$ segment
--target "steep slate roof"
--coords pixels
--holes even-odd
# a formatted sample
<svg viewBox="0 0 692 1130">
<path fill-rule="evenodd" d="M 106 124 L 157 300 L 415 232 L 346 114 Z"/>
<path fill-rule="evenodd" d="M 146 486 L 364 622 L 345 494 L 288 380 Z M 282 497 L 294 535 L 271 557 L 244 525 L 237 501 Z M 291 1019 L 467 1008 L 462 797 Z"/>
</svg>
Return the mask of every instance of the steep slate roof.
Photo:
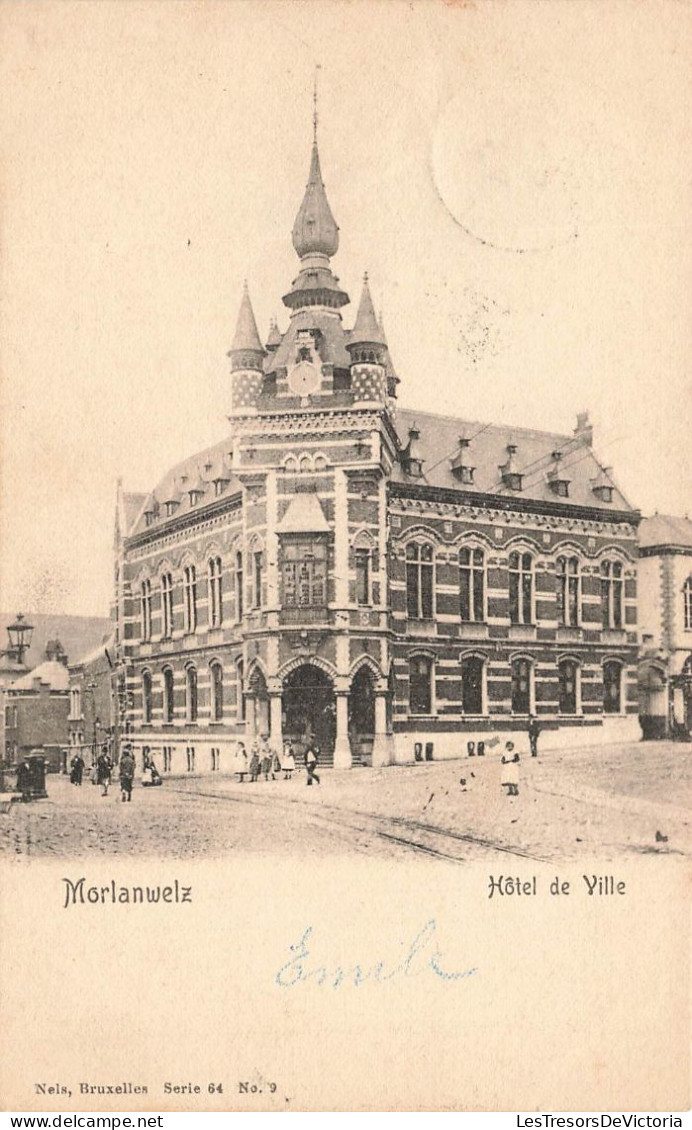
<svg viewBox="0 0 692 1130">
<path fill-rule="evenodd" d="M 410 478 L 401 467 L 393 471 L 392 480 L 447 489 L 496 494 L 505 497 L 517 496 L 517 500 L 548 501 L 615 511 L 631 512 L 633 508 L 613 483 L 613 502 L 605 503 L 592 493 L 592 480 L 598 476 L 601 466 L 588 444 L 576 437 L 501 425 L 488 425 L 425 412 L 397 409 L 396 426 L 402 448 L 407 446 L 409 428 L 417 425 L 420 435 L 418 449 L 423 460 L 423 478 Z M 475 468 L 473 485 L 462 484 L 452 475 L 451 462 L 458 449 L 461 435 L 471 441 L 465 452 L 464 464 Z M 553 451 L 562 451 L 561 469 L 570 481 L 568 500 L 558 499 L 550 487 L 549 473 L 553 467 Z M 515 463 L 523 475 L 523 490 L 511 491 L 503 485 L 501 467 L 508 461 L 507 445 L 516 445 Z"/>
<path fill-rule="evenodd" d="M 265 359 L 265 372 L 273 372 L 281 368 L 287 368 L 294 364 L 297 332 L 302 329 L 319 329 L 322 335 L 319 347 L 322 362 L 331 364 L 338 369 L 348 369 L 352 361 L 345 347 L 350 337 L 350 331 L 345 330 L 339 316 L 310 308 L 304 308 L 291 317 L 289 327 L 276 350 Z"/>
<path fill-rule="evenodd" d="M 137 521 L 128 536 L 136 534 L 148 529 L 154 530 L 163 526 L 165 522 L 189 513 L 200 511 L 210 502 L 216 499 L 211 483 L 218 477 L 229 481 L 222 497 L 228 497 L 242 488 L 229 467 L 229 456 L 231 441 L 229 437 L 178 464 L 169 471 L 157 485 L 153 493 L 160 502 L 158 517 L 148 528 L 141 508 Z M 191 505 L 188 491 L 207 486 L 202 500 L 195 505 Z M 179 499 L 179 504 L 173 516 L 167 519 L 164 503 L 173 497 Z"/>
<path fill-rule="evenodd" d="M 123 492 L 122 499 L 123 512 L 126 525 L 123 535 L 127 536 L 133 527 L 143 507 L 149 496 L 143 493 L 135 493 Z"/>
<path fill-rule="evenodd" d="M 642 548 L 647 548 L 655 546 L 671 546 L 692 549 L 692 521 L 685 517 L 662 515 L 657 514 L 643 519 L 639 528 L 639 543 Z"/>
</svg>

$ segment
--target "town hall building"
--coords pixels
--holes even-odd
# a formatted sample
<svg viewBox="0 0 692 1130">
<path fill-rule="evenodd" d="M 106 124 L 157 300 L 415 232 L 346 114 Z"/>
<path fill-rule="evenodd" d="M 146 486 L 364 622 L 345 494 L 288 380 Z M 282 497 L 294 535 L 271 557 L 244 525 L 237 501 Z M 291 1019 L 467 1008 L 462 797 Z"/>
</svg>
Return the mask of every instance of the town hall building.
<svg viewBox="0 0 692 1130">
<path fill-rule="evenodd" d="M 592 450 L 592 429 L 585 414 L 568 436 L 466 420 L 398 407 L 407 383 L 397 373 L 365 276 L 355 318 L 344 315 L 351 299 L 332 269 L 340 235 L 326 196 L 315 138 L 307 186 L 291 233 L 299 267 L 282 300 L 287 312 L 285 328 L 274 322 L 262 341 L 246 285 L 231 346 L 227 438 L 175 466 L 147 496 L 120 493 L 116 521 L 115 645 L 119 696 L 137 756 L 152 751 L 162 772 L 229 772 L 237 767 L 236 750 L 267 734 L 276 749 L 290 739 L 299 755 L 308 740 L 320 744 L 322 764 L 343 768 L 408 762 L 426 749 L 435 759 L 466 756 L 467 743 L 524 736 L 532 713 L 541 723 L 543 749 L 637 738 L 636 538 L 639 518 Z"/>
</svg>

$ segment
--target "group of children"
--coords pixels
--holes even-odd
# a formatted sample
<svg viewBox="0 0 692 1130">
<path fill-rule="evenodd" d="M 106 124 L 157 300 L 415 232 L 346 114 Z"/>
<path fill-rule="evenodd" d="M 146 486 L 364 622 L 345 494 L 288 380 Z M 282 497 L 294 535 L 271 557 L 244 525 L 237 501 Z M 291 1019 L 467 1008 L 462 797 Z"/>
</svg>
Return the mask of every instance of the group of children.
<svg viewBox="0 0 692 1130">
<path fill-rule="evenodd" d="M 296 759 L 294 750 L 290 741 L 285 742 L 280 757 L 275 748 L 269 745 L 269 735 L 267 734 L 253 744 L 249 761 L 243 743 L 239 743 L 237 757 L 241 765 L 241 772 L 249 772 L 250 782 L 257 782 L 263 774 L 265 780 L 277 780 L 277 774 L 283 773 L 283 780 L 290 780 L 296 769 Z M 320 783 L 320 779 L 316 772 L 319 756 L 319 748 L 313 743 L 308 743 L 303 758 L 307 773 L 307 784 Z"/>
</svg>

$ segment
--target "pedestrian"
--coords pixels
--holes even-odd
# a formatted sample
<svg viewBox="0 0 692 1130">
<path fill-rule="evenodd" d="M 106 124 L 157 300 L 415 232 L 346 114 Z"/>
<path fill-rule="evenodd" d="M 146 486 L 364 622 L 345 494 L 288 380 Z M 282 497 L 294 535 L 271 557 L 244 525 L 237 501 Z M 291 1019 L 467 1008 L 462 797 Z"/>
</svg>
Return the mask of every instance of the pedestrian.
<svg viewBox="0 0 692 1130">
<path fill-rule="evenodd" d="M 136 766 L 130 747 L 128 746 L 121 757 L 119 767 L 120 785 L 122 802 L 131 801 L 133 783 Z"/>
<path fill-rule="evenodd" d="M 249 768 L 251 782 L 257 782 L 260 770 L 260 763 L 258 747 L 255 743 L 252 748 L 250 763 Z"/>
<path fill-rule="evenodd" d="M 32 795 L 31 786 L 31 767 L 29 761 L 25 758 L 17 765 L 17 788 L 21 795 L 22 802 L 27 802 L 31 800 Z"/>
<path fill-rule="evenodd" d="M 112 762 L 107 750 L 107 747 L 103 747 L 96 764 L 97 774 L 97 783 L 101 785 L 102 790 L 101 795 L 107 797 L 109 787 L 111 782 Z"/>
<path fill-rule="evenodd" d="M 319 747 L 310 743 L 305 752 L 304 759 L 307 771 L 307 785 L 311 786 L 315 780 L 320 785 L 320 779 L 316 772 L 316 770 L 319 760 Z"/>
<path fill-rule="evenodd" d="M 84 760 L 79 752 L 77 752 L 72 759 L 70 764 L 71 768 L 70 780 L 72 784 L 80 786 L 82 785 L 82 780 L 85 764 Z"/>
<path fill-rule="evenodd" d="M 502 786 L 507 788 L 507 796 L 519 796 L 519 753 L 515 751 L 513 742 L 508 741 L 505 746 L 505 752 L 501 758 L 502 767 L 501 782 Z"/>
<path fill-rule="evenodd" d="M 288 740 L 284 745 L 283 753 L 280 767 L 284 774 L 284 780 L 290 780 L 296 767 L 293 749 L 291 744 Z"/>
<path fill-rule="evenodd" d="M 272 764 L 272 779 L 275 780 L 276 778 L 275 774 L 280 773 L 281 769 L 281 764 L 280 759 L 277 753 L 275 748 L 271 748 Z"/>
<path fill-rule="evenodd" d="M 265 781 L 269 781 L 269 774 L 271 773 L 273 779 L 275 779 L 273 771 L 273 755 L 271 750 L 268 745 L 268 735 L 264 735 L 262 739 L 261 756 L 261 771 L 264 775 Z"/>
<path fill-rule="evenodd" d="M 144 787 L 162 785 L 162 777 L 158 771 L 152 756 L 148 756 L 146 760 L 146 765 L 142 772 L 141 781 Z"/>
<path fill-rule="evenodd" d="M 528 733 L 530 744 L 531 757 L 536 757 L 538 753 L 538 739 L 541 729 L 537 719 L 534 715 L 530 715 L 528 726 Z"/>
</svg>

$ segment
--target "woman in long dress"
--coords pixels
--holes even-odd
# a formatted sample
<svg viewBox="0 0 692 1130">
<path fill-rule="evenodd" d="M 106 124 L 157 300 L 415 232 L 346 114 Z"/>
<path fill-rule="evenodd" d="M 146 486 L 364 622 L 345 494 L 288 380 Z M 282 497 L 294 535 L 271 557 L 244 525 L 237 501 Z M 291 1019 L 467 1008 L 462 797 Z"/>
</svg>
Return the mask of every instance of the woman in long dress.
<svg viewBox="0 0 692 1130">
<path fill-rule="evenodd" d="M 291 743 L 287 741 L 284 745 L 281 761 L 281 769 L 284 774 L 284 780 L 290 780 L 296 767 L 295 758 Z"/>
<path fill-rule="evenodd" d="M 505 752 L 501 760 L 502 767 L 501 782 L 502 786 L 507 788 L 507 796 L 519 796 L 519 753 L 514 751 L 514 745 L 511 741 L 506 743 Z"/>
</svg>

